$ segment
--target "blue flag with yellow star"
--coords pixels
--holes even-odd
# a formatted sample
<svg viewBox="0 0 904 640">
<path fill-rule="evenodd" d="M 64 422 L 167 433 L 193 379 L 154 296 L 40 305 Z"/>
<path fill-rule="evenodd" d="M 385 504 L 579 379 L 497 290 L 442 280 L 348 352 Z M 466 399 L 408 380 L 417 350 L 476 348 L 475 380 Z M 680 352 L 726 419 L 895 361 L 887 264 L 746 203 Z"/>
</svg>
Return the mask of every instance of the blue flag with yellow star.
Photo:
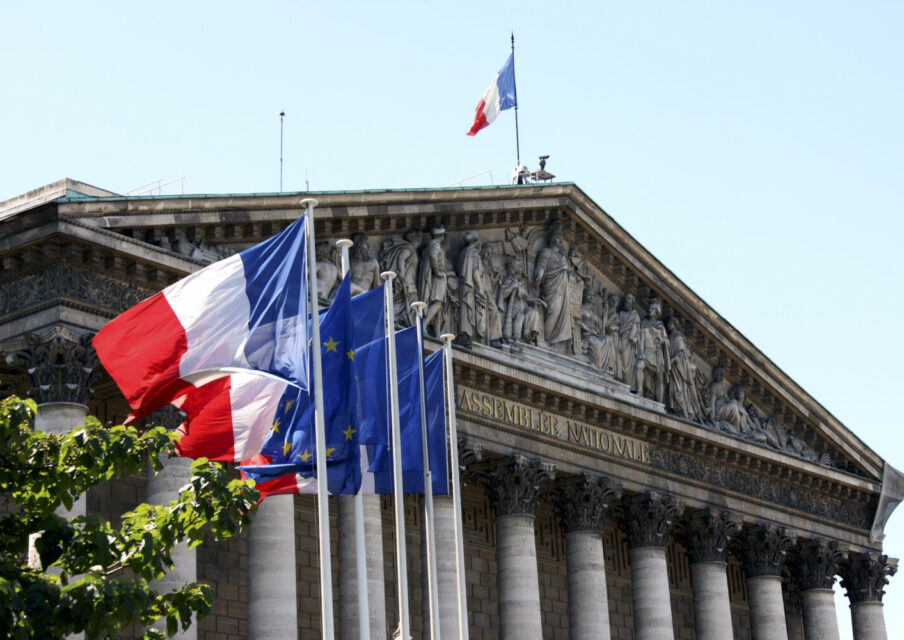
<svg viewBox="0 0 904 640">
<path fill-rule="evenodd" d="M 330 492 L 336 495 L 353 491 L 360 483 L 360 466 L 357 462 L 357 445 L 354 436 L 358 422 L 356 396 L 352 365 L 354 360 L 353 327 L 351 311 L 350 279 L 346 276 L 339 288 L 332 304 L 320 318 L 321 353 L 324 405 L 324 429 L 328 468 L 328 485 Z M 316 445 L 313 424 L 313 400 L 307 393 L 300 393 L 297 400 L 277 420 L 285 425 L 283 429 L 271 431 L 260 452 L 272 460 L 268 465 L 240 467 L 248 476 L 258 481 L 265 481 L 286 473 L 315 474 Z"/>
</svg>

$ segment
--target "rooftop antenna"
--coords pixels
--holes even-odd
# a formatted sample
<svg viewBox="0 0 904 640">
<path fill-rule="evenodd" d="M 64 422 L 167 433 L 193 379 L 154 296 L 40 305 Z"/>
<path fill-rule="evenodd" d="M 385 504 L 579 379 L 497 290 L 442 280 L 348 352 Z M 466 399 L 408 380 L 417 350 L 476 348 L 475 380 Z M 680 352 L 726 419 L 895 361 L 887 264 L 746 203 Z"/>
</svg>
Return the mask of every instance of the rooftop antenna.
<svg viewBox="0 0 904 640">
<path fill-rule="evenodd" d="M 305 189 L 306 191 L 310 191 L 309 183 L 308 178 L 308 170 L 309 169 L 305 168 L 305 185 L 306 185 Z"/>
<path fill-rule="evenodd" d="M 281 193 L 283 190 L 283 142 L 284 122 L 285 114 L 284 110 L 279 113 L 280 119 L 280 189 L 279 189 Z"/>
</svg>

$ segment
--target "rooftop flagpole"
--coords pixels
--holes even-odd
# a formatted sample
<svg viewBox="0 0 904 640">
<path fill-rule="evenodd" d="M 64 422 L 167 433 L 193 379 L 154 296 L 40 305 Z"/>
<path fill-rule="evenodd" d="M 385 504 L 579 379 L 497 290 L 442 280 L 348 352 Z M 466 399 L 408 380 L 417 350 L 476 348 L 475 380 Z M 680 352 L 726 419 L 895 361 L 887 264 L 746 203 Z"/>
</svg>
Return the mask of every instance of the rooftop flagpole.
<svg viewBox="0 0 904 640">
<path fill-rule="evenodd" d="M 321 624 L 323 640 L 333 640 L 334 636 L 332 573 L 331 558 L 326 450 L 325 443 L 324 408 L 320 330 L 318 321 L 319 307 L 317 287 L 313 210 L 318 200 L 307 198 L 300 202 L 305 207 L 306 225 L 308 286 L 310 298 L 313 384 L 314 398 L 316 468 L 318 483 L 318 511 L 321 600 Z"/>
<path fill-rule="evenodd" d="M 515 55 L 514 35 L 512 31 L 511 38 L 512 60 L 512 76 L 513 82 L 515 103 L 514 107 L 515 115 L 516 145 L 516 152 L 517 166 L 521 167 L 520 158 L 520 143 L 518 121 L 518 107 L 517 90 L 515 68 Z"/>
</svg>

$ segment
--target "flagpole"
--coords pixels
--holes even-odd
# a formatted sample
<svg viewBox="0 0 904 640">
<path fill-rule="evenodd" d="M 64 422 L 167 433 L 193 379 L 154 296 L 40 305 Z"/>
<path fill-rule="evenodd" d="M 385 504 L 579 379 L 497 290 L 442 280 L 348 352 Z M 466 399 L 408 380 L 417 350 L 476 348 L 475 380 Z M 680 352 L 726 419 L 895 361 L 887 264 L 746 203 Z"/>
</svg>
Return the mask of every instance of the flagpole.
<svg viewBox="0 0 904 640">
<path fill-rule="evenodd" d="M 310 296 L 312 355 L 316 452 L 316 465 L 318 481 L 318 509 L 322 639 L 333 640 L 334 636 L 332 576 L 327 472 L 324 418 L 324 409 L 319 312 L 316 271 L 316 261 L 313 216 L 313 207 L 317 205 L 317 200 L 306 198 L 300 203 L 306 207 L 305 216 L 307 247 L 308 287 Z"/>
<path fill-rule="evenodd" d="M 520 142 L 518 122 L 518 109 L 517 90 L 515 68 L 515 55 L 514 35 L 512 31 L 511 36 L 512 64 L 512 77 L 514 93 L 515 103 L 514 109 L 515 113 L 516 145 L 517 166 L 520 167 Z"/>
<path fill-rule="evenodd" d="M 357 592 L 359 627 L 359 640 L 370 640 L 369 599 L 366 565 L 363 494 L 360 488 L 353 496 L 354 516 L 354 528 Z M 349 249 L 354 243 L 349 239 L 341 239 L 336 242 L 341 251 L 341 271 L 343 279 L 348 272 L 350 263 Z"/>
<path fill-rule="evenodd" d="M 428 305 L 422 301 L 417 301 L 410 304 L 416 313 L 416 329 L 418 341 L 418 362 L 422 448 L 422 456 L 424 476 L 425 534 L 427 550 L 427 569 L 430 621 L 432 633 L 431 637 L 435 640 L 440 640 L 441 636 L 438 614 L 438 579 L 436 571 L 436 553 L 434 508 L 432 482 L 432 472 L 430 468 L 429 445 L 426 411 L 426 398 L 423 359 L 424 355 L 423 342 L 423 314 Z"/>
<path fill-rule="evenodd" d="M 453 497 L 453 504 L 455 515 L 455 541 L 457 552 L 456 574 L 458 586 L 459 640 L 468 640 L 469 636 L 467 610 L 467 602 L 465 576 L 461 491 L 458 454 L 458 439 L 455 412 L 455 402 L 452 357 L 452 341 L 456 337 L 452 334 L 448 333 L 439 336 L 444 343 L 444 359 L 446 379 L 446 394 L 447 420 L 450 444 L 449 449 Z"/>
<path fill-rule="evenodd" d="M 407 554 L 406 549 L 403 492 L 402 453 L 400 427 L 398 388 L 398 377 L 396 356 L 393 287 L 392 282 L 396 275 L 392 270 L 380 273 L 385 282 L 384 294 L 386 322 L 387 349 L 390 395 L 393 470 L 397 579 L 397 594 L 399 610 L 399 640 L 410 640 L 410 635 L 407 572 Z"/>
</svg>

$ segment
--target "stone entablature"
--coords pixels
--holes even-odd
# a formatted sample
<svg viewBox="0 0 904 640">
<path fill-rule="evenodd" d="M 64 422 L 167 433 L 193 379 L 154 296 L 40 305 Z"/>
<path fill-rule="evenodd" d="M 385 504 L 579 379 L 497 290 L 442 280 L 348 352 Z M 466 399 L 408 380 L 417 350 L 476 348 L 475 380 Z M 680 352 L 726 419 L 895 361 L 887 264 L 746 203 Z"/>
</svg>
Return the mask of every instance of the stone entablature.
<svg viewBox="0 0 904 640">
<path fill-rule="evenodd" d="M 729 436 L 741 438 L 820 464 L 855 471 L 846 451 L 821 439 L 802 415 L 802 404 L 779 399 L 783 394 L 726 351 L 729 345 L 706 330 L 712 319 L 682 304 L 640 264 L 639 246 L 617 246 L 631 238 L 612 235 L 614 227 L 600 210 L 589 214 L 590 201 L 572 186 L 532 187 L 519 193 L 520 199 L 489 197 L 479 190 L 441 192 L 451 203 L 437 206 L 434 194 L 418 203 L 418 192 L 361 194 L 355 207 L 321 196 L 317 224 L 320 241 L 362 233 L 370 243 L 369 253 L 352 259 L 354 263 L 399 268 L 398 317 L 405 323 L 404 301 L 415 294 L 428 299 L 428 333 L 452 328 L 461 341 L 503 347 L 514 357 L 581 362 L 591 372 L 626 386 L 628 391 L 660 402 L 663 411 Z M 264 196 L 249 198 L 215 196 L 208 198 L 136 199 L 60 204 L 62 214 L 125 233 L 134 240 L 199 259 L 198 247 L 223 258 L 279 230 L 299 213 L 285 207 L 286 197 Z M 425 265 L 442 252 L 443 272 L 449 274 L 439 295 L 433 291 Z M 449 238 L 431 236 L 440 224 Z M 322 263 L 335 262 L 335 250 Z"/>
</svg>

